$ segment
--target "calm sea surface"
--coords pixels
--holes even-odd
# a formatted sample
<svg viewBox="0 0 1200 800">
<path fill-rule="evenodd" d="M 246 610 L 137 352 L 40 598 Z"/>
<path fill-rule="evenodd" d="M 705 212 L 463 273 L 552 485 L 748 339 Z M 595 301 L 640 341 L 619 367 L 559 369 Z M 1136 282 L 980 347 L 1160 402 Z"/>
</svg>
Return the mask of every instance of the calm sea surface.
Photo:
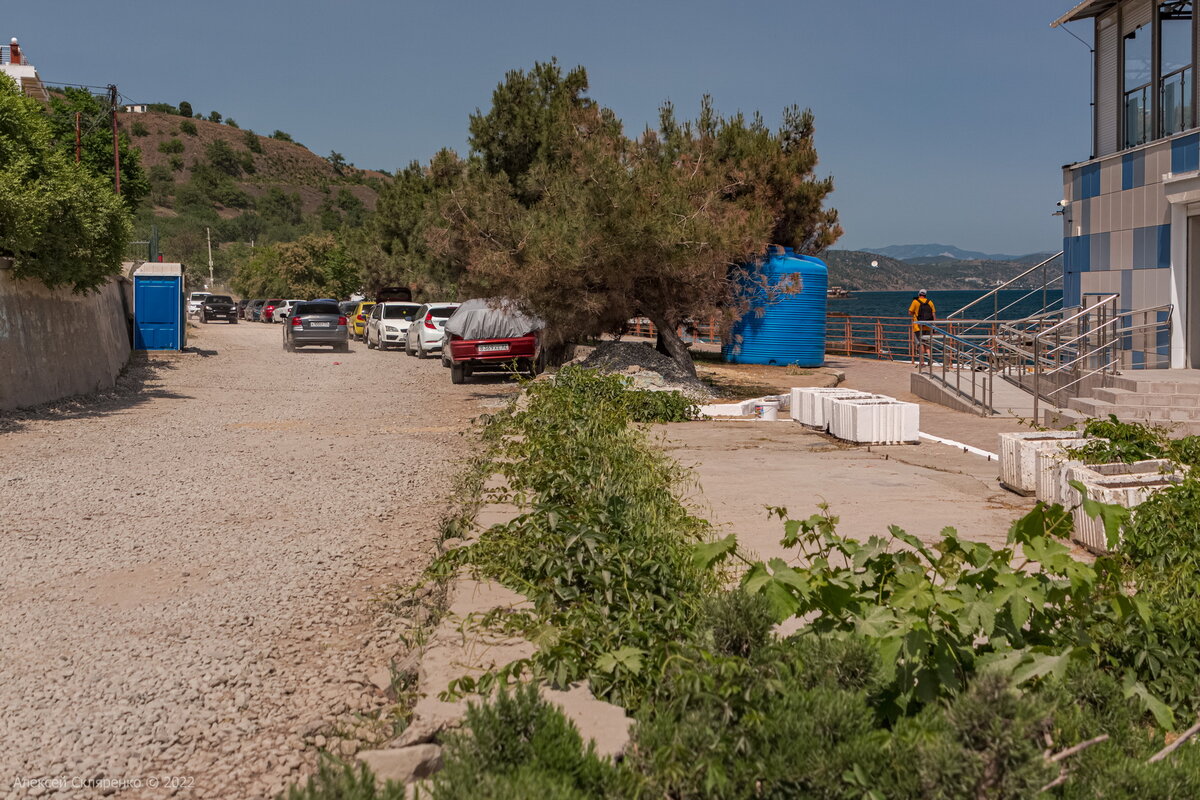
<svg viewBox="0 0 1200 800">
<path fill-rule="evenodd" d="M 913 291 L 875 291 L 853 292 L 851 297 L 843 299 L 829 298 L 827 306 L 828 313 L 839 313 L 856 316 L 904 317 L 908 315 L 908 307 L 917 293 Z M 1038 291 L 1026 299 L 1021 299 L 1029 290 L 1002 290 L 999 294 L 999 307 L 1012 306 L 1000 313 L 1000 319 L 1016 319 L 1036 313 L 1042 309 L 1042 293 Z M 942 318 L 988 292 L 978 290 L 960 291 L 931 291 L 927 294 L 935 306 L 938 318 Z M 968 310 L 962 317 L 968 319 L 978 319 L 993 316 L 994 302 L 989 299 Z M 1047 302 L 1061 301 L 1061 290 L 1047 292 Z"/>
</svg>

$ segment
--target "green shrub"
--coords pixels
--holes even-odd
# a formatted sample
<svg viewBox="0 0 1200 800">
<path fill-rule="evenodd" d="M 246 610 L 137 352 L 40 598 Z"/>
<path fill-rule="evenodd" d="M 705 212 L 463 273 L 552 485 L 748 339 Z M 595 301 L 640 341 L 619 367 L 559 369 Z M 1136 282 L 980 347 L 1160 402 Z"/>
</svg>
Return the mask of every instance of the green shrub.
<svg viewBox="0 0 1200 800">
<path fill-rule="evenodd" d="M 131 134 L 136 137 L 144 137 L 149 135 L 149 131 L 145 124 L 139 120 L 135 120 L 130 127 Z"/>
<path fill-rule="evenodd" d="M 595 798 L 627 796 L 620 773 L 611 763 L 598 757 L 590 743 L 586 747 L 574 725 L 556 708 L 543 701 L 534 686 L 522 686 L 510 694 L 502 690 L 493 701 L 484 705 L 470 704 L 463 731 L 450 735 L 445 749 L 443 769 L 433 778 L 431 796 L 435 800 L 475 800 L 480 797 L 495 800 L 525 800 L 529 798 Z"/>
<path fill-rule="evenodd" d="M 496 447 L 496 468 L 505 476 L 510 493 L 527 511 L 509 523 L 488 529 L 474 545 L 451 552 L 439 566 L 447 569 L 465 560 L 532 598 L 543 621 L 556 632 L 527 665 L 559 686 L 587 677 L 597 695 L 635 706 L 651 683 L 656 667 L 676 643 L 689 638 L 706 599 L 719 586 L 719 577 L 694 559 L 691 546 L 707 535 L 707 524 L 691 515 L 678 499 L 688 475 L 677 464 L 651 447 L 644 432 L 631 425 L 633 414 L 622 380 L 569 366 L 552 380 L 527 386 L 527 406 L 494 416 L 483 434 Z M 474 688 L 469 680 L 456 685 L 465 691 Z"/>
<path fill-rule="evenodd" d="M 182 156 L 173 153 L 168 160 L 168 165 L 172 171 L 177 172 L 184 170 L 184 162 Z"/>
<path fill-rule="evenodd" d="M 324 758 L 318 766 L 318 771 L 303 785 L 292 785 L 286 793 L 287 800 L 406 800 L 405 785 L 389 782 L 382 788 L 378 787 L 375 777 L 365 765 L 359 765 L 357 769 L 349 765 L 338 765 Z"/>
<path fill-rule="evenodd" d="M 705 624 L 708 629 L 713 650 L 719 654 L 746 657 L 771 640 L 773 625 L 769 603 L 760 595 L 751 595 L 739 589 L 719 594 L 709 600 L 704 611 Z"/>
<path fill-rule="evenodd" d="M 259 136 L 251 130 L 246 130 L 243 134 L 244 142 L 246 146 L 252 153 L 261 154 L 263 150 Z"/>
<path fill-rule="evenodd" d="M 275 130 L 271 135 L 271 138 L 287 142 L 295 142 L 291 135 L 283 131 L 279 130 Z"/>
<path fill-rule="evenodd" d="M 225 118 L 225 124 L 230 127 L 237 129 L 240 128 L 236 121 L 232 118 Z"/>
<path fill-rule="evenodd" d="M 1105 420 L 1095 419 L 1088 420 L 1083 429 L 1084 436 L 1102 438 L 1108 441 L 1096 441 L 1070 451 L 1089 464 L 1106 463 L 1129 463 L 1146 459 L 1161 458 L 1167 455 L 1167 431 L 1161 427 L 1136 423 L 1123 423 L 1113 414 Z"/>
<path fill-rule="evenodd" d="M 192 136 L 197 135 L 197 129 L 195 124 L 190 120 L 184 120 L 180 122 L 180 129 L 184 134 Z"/>
<path fill-rule="evenodd" d="M 158 151 L 165 154 L 180 154 L 184 152 L 184 144 L 177 138 L 174 138 L 158 143 Z"/>
</svg>

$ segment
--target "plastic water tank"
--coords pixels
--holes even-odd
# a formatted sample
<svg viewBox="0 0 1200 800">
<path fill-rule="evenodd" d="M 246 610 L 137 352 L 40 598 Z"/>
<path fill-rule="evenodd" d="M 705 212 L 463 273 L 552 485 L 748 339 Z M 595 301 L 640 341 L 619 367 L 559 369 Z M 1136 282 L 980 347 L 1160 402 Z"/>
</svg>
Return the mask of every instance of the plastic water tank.
<svg viewBox="0 0 1200 800">
<path fill-rule="evenodd" d="M 828 280 L 828 271 L 824 262 L 816 257 L 797 255 L 789 248 L 773 248 L 771 253 L 758 265 L 758 274 L 766 279 L 767 286 L 781 288 L 773 300 L 768 300 L 770 290 L 759 286 L 754 292 L 750 310 L 732 327 L 730 339 L 723 344 L 723 359 L 732 363 L 794 365 L 805 367 L 823 366 L 825 358 L 826 313 Z"/>
</svg>

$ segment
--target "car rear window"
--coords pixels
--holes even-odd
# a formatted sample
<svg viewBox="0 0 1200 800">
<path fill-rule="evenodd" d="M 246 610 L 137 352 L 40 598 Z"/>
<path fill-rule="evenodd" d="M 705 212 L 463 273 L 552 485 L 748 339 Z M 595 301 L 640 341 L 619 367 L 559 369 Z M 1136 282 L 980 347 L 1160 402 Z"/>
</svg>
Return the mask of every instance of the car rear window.
<svg viewBox="0 0 1200 800">
<path fill-rule="evenodd" d="M 449 305 L 448 307 L 434 307 L 429 310 L 429 312 L 434 318 L 441 319 L 448 319 L 457 308 Z"/>
<path fill-rule="evenodd" d="M 302 302 L 295 305 L 295 315 L 299 316 L 308 315 L 319 315 L 323 314 L 337 316 L 342 315 L 336 303 L 320 302 Z"/>
<path fill-rule="evenodd" d="M 386 305 L 383 309 L 383 317 L 386 319 L 403 319 L 408 321 L 412 321 L 416 312 L 420 306 L 415 305 Z"/>
</svg>

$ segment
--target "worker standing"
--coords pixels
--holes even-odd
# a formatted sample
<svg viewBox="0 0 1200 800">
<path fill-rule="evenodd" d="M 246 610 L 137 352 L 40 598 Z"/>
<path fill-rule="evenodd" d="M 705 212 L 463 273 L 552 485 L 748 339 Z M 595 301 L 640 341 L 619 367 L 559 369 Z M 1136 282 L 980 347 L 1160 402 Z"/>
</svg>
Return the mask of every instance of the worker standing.
<svg viewBox="0 0 1200 800">
<path fill-rule="evenodd" d="M 913 331 L 918 353 L 918 364 L 921 353 L 931 360 L 931 351 L 928 338 L 931 332 L 929 327 L 920 323 L 935 320 L 936 310 L 934 304 L 928 297 L 926 289 L 921 289 L 910 305 L 909 314 L 913 321 Z"/>
</svg>

